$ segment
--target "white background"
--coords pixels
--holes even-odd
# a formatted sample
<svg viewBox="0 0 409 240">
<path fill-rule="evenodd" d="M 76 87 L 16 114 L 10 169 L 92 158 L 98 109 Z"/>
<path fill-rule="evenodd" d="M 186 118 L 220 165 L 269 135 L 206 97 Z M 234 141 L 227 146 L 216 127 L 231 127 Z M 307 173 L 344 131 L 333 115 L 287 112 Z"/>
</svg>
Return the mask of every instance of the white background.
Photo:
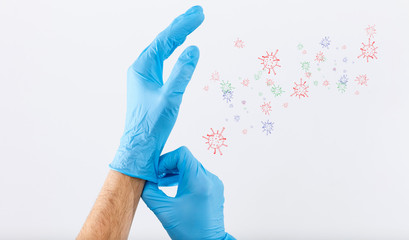
<svg viewBox="0 0 409 240">
<path fill-rule="evenodd" d="M 200 47 L 201 58 L 193 79 L 185 95 L 178 120 L 165 148 L 165 152 L 186 144 L 203 164 L 222 179 L 225 185 L 225 225 L 228 232 L 240 239 L 409 239 L 409 177 L 408 130 L 409 4 L 404 1 L 350 1 L 53 1 L 18 1 L 0 0 L 0 239 L 74 239 L 92 206 L 105 178 L 121 137 L 125 114 L 126 70 L 148 43 L 178 15 L 195 4 L 203 5 L 206 20 L 172 56 L 166 63 L 165 76 L 169 73 L 177 56 L 191 43 Z M 340 69 L 347 68 L 351 87 L 344 95 L 334 89 L 310 86 L 310 96 L 307 100 L 290 97 L 292 83 L 303 75 L 298 64 L 306 58 L 296 48 L 302 42 L 310 55 L 319 50 L 318 43 L 326 35 L 332 39 L 331 51 Z M 288 91 L 279 100 L 263 93 L 274 107 L 268 119 L 275 122 L 273 134 L 267 136 L 260 130 L 260 121 L 266 120 L 257 107 L 262 103 L 256 84 L 249 93 L 241 92 L 238 77 L 251 77 L 262 67 L 257 57 L 278 48 L 281 64 L 276 77 Z M 168 239 L 167 233 L 151 211 L 140 201 L 130 236 L 136 239 Z M 378 47 L 378 60 L 369 63 L 357 58 L 362 41 L 366 43 L 365 27 L 374 23 L 377 29 L 375 40 Z M 223 102 L 216 84 L 209 81 L 210 73 L 220 71 L 222 79 L 232 81 L 237 89 L 233 109 Z M 228 147 L 222 148 L 224 155 L 213 155 L 207 148 L 202 137 L 212 128 L 217 129 L 225 128 Z M 369 75 L 368 87 L 359 87 L 360 95 L 354 95 L 354 76 L 361 72 Z M 242 49 L 233 48 L 233 42 L 238 36 L 245 41 L 246 47 Z M 249 102 L 248 114 L 238 107 L 243 99 Z M 242 122 L 236 123 L 231 117 L 235 114 L 242 114 Z M 328 70 L 327 77 L 335 85 L 336 77 Z M 342 65 L 340 57 L 350 58 L 349 65 Z M 247 136 L 240 133 L 243 128 L 249 129 Z M 334 48 L 347 45 L 345 52 Z M 281 106 L 284 101 L 290 104 L 286 109 Z M 204 85 L 209 85 L 209 92 L 203 91 Z"/>
</svg>

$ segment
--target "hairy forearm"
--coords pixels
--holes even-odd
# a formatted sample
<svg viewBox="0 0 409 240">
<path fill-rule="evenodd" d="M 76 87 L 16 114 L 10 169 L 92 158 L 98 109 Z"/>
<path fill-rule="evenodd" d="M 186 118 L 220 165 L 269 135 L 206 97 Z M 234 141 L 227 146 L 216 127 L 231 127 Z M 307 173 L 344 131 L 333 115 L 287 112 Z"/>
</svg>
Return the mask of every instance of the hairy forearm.
<svg viewBox="0 0 409 240">
<path fill-rule="evenodd" d="M 97 199 L 91 211 L 78 236 L 77 239 L 127 239 L 134 215 L 146 180 L 130 177 L 116 171 L 110 170 L 105 182 Z"/>
</svg>

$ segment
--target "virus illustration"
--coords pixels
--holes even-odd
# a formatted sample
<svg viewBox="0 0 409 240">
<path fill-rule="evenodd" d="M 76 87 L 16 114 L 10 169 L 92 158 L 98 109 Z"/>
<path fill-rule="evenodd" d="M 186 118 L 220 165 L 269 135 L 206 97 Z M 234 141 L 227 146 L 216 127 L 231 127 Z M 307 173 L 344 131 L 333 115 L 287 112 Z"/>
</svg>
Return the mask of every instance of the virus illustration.
<svg viewBox="0 0 409 240">
<path fill-rule="evenodd" d="M 220 85 L 222 92 L 232 91 L 234 88 L 230 82 L 229 81 L 225 81 L 223 80 L 220 84 Z"/>
<path fill-rule="evenodd" d="M 259 72 L 254 75 L 254 79 L 257 80 L 259 80 L 261 77 L 263 71 L 261 69 Z"/>
<path fill-rule="evenodd" d="M 359 85 L 363 85 L 367 86 L 367 83 L 369 79 L 368 79 L 366 74 L 362 74 L 364 75 L 360 75 L 356 77 L 355 82 L 356 80 Z"/>
<path fill-rule="evenodd" d="M 341 48 L 344 50 L 347 48 L 346 44 L 345 46 L 344 44 Z"/>
<path fill-rule="evenodd" d="M 260 106 L 261 110 L 265 115 L 269 115 L 272 110 L 271 107 L 271 102 L 266 103 L 265 101 L 264 104 L 263 104 Z"/>
<path fill-rule="evenodd" d="M 264 122 L 262 121 L 261 120 L 262 126 L 262 132 L 265 132 L 267 136 L 268 135 L 271 134 L 274 129 L 273 127 L 274 123 L 269 121 L 270 120 L 268 120 Z"/>
<path fill-rule="evenodd" d="M 319 62 L 317 63 L 324 62 L 325 61 L 325 57 L 323 53 L 323 51 L 322 53 L 321 51 L 317 53 L 316 56 L 315 61 Z"/>
<path fill-rule="evenodd" d="M 271 79 L 266 79 L 266 85 L 269 86 L 273 85 L 274 83 L 275 82 Z"/>
<path fill-rule="evenodd" d="M 220 79 L 220 77 L 219 72 L 216 71 L 212 73 L 211 76 L 210 80 L 217 81 L 221 80 Z"/>
<path fill-rule="evenodd" d="M 244 105 L 247 103 L 245 102 L 247 101 L 243 100 L 240 102 Z"/>
<path fill-rule="evenodd" d="M 302 52 L 302 54 L 307 54 L 307 51 L 304 49 Z"/>
<path fill-rule="evenodd" d="M 371 26 L 369 24 L 367 28 L 365 28 L 366 33 L 369 38 L 373 38 L 376 33 L 375 25 Z"/>
<path fill-rule="evenodd" d="M 299 100 L 302 97 L 310 97 L 307 95 L 309 86 L 307 84 L 306 86 L 306 81 L 303 82 L 301 77 L 300 82 L 300 84 L 297 84 L 295 81 L 295 87 L 293 87 L 294 91 L 294 93 L 289 96 L 293 96 L 294 95 L 299 97 Z"/>
<path fill-rule="evenodd" d="M 267 55 L 260 58 L 259 58 L 262 62 L 261 64 L 264 66 L 263 69 L 268 69 L 268 74 L 270 74 L 272 70 L 275 76 L 276 74 L 276 73 L 274 69 L 276 67 L 282 67 L 277 63 L 280 61 L 276 56 L 278 50 L 278 48 L 274 54 L 271 53 L 270 55 L 267 51 Z"/>
<path fill-rule="evenodd" d="M 208 144 L 209 145 L 208 150 L 211 148 L 214 149 L 213 155 L 214 154 L 216 154 L 217 150 L 219 151 L 220 155 L 223 155 L 220 149 L 220 148 L 224 146 L 227 147 L 227 146 L 225 143 L 226 138 L 223 135 L 223 131 L 225 130 L 224 126 L 220 132 L 217 129 L 216 133 L 212 128 L 210 128 L 212 132 L 211 134 L 206 134 L 206 136 L 201 136 L 207 140 L 206 144 Z"/>
<path fill-rule="evenodd" d="M 204 91 L 208 91 L 209 90 L 209 86 L 207 85 L 206 84 L 203 88 Z"/>
<path fill-rule="evenodd" d="M 243 134 L 247 134 L 248 130 L 247 129 L 243 129 L 242 132 Z"/>
<path fill-rule="evenodd" d="M 360 94 L 358 90 L 356 91 L 355 92 L 355 93 L 353 94 L 358 95 Z"/>
<path fill-rule="evenodd" d="M 234 41 L 234 47 L 239 48 L 244 48 L 244 46 L 245 46 L 243 41 L 241 39 L 237 38 L 238 39 Z"/>
<path fill-rule="evenodd" d="M 337 88 L 339 92 L 344 93 L 345 93 L 346 89 L 347 89 L 347 85 L 341 82 L 338 82 L 337 84 Z"/>
<path fill-rule="evenodd" d="M 343 84 L 347 84 L 348 80 L 347 74 L 346 76 L 345 74 L 341 76 L 339 80 L 339 82 Z"/>
<path fill-rule="evenodd" d="M 226 102 L 226 103 L 230 103 L 233 98 L 233 92 L 231 91 L 227 91 L 223 92 L 223 100 L 227 101 Z"/>
<path fill-rule="evenodd" d="M 308 72 L 310 69 L 310 62 L 306 61 L 300 63 L 301 65 L 301 69 L 306 72 Z"/>
<path fill-rule="evenodd" d="M 379 48 L 374 46 L 375 41 L 374 40 L 371 44 L 371 40 L 369 37 L 368 42 L 368 44 L 367 45 L 363 43 L 362 42 L 363 46 L 361 49 L 360 47 L 361 53 L 362 54 L 357 57 L 360 58 L 362 56 L 367 59 L 367 62 L 369 62 L 369 58 L 374 59 L 374 58 L 377 59 L 376 55 L 377 53 L 376 49 Z"/>
<path fill-rule="evenodd" d="M 329 83 L 330 84 L 328 80 L 326 80 L 323 82 L 323 86 L 327 87 L 328 85 L 329 87 Z"/>
<path fill-rule="evenodd" d="M 248 86 L 250 82 L 250 80 L 248 79 L 243 79 L 241 83 L 244 87 L 248 87 Z"/>
<path fill-rule="evenodd" d="M 287 102 L 283 104 L 283 107 L 286 108 L 288 107 L 288 102 Z"/>
<path fill-rule="evenodd" d="M 330 39 L 328 38 L 330 37 L 325 36 L 327 37 L 325 37 L 321 40 L 320 44 L 322 47 L 323 49 L 324 47 L 328 49 L 331 43 Z"/>
<path fill-rule="evenodd" d="M 281 96 L 285 91 L 283 91 L 281 86 L 277 85 L 274 84 L 271 89 L 271 91 L 275 97 Z"/>
<path fill-rule="evenodd" d="M 300 50 L 304 47 L 303 44 L 299 43 L 297 46 L 298 50 Z"/>
<path fill-rule="evenodd" d="M 316 80 L 313 82 L 314 86 L 318 86 L 319 82 Z"/>
<path fill-rule="evenodd" d="M 305 76 L 308 78 L 310 78 L 312 74 L 311 72 L 305 72 Z"/>
<path fill-rule="evenodd" d="M 239 122 L 240 120 L 240 116 L 238 115 L 236 115 L 233 117 L 236 122 Z"/>
</svg>

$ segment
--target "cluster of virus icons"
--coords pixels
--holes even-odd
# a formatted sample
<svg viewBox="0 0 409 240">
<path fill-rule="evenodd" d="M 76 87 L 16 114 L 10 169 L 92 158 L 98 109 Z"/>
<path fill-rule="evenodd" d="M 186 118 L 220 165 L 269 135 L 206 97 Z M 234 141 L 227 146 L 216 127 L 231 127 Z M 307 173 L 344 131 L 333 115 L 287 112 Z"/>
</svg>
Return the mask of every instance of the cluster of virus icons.
<svg viewBox="0 0 409 240">
<path fill-rule="evenodd" d="M 257 59 L 261 65 L 259 69 L 252 77 L 239 77 L 239 82 L 231 81 L 222 79 L 218 71 L 211 72 L 210 81 L 219 86 L 222 101 L 232 108 L 237 101 L 234 94 L 240 94 L 240 91 L 246 89 L 254 89 L 254 85 L 252 78 L 256 82 L 260 83 L 259 79 L 266 79 L 262 82 L 267 89 L 274 101 L 277 100 L 282 102 L 281 106 L 285 109 L 289 107 L 289 102 L 281 100 L 283 96 L 299 100 L 309 98 L 314 87 L 322 86 L 326 89 L 330 89 L 332 85 L 341 95 L 348 91 L 348 85 L 353 84 L 357 87 L 367 87 L 369 79 L 366 73 L 361 73 L 350 79 L 347 70 L 340 71 L 334 59 L 334 66 L 329 67 L 331 60 L 330 51 L 347 49 L 347 45 L 336 46 L 334 41 L 328 36 L 324 36 L 318 43 L 318 48 L 321 50 L 316 51 L 310 59 L 305 59 L 300 62 L 300 70 L 301 76 L 296 80 L 287 79 L 285 83 L 279 79 L 280 72 L 283 67 L 280 58 L 279 48 L 259 55 Z M 263 92 L 259 91 L 258 95 L 263 98 L 259 105 L 259 110 L 264 119 L 258 122 L 261 133 L 268 136 L 274 133 L 275 122 L 269 117 L 273 117 L 274 108 L 272 102 L 268 100 L 263 96 Z M 367 63 L 378 59 L 377 54 L 377 47 L 374 40 L 376 33 L 375 25 L 370 25 L 364 29 L 368 40 L 363 42 L 356 59 L 363 59 Z M 210 127 L 210 132 L 206 133 L 203 137 L 208 148 L 214 154 L 222 154 L 221 148 L 226 147 L 227 138 L 223 135 L 226 129 L 225 126 L 219 130 L 214 130 Z M 238 37 L 233 43 L 233 48 L 240 49 L 246 48 L 245 42 Z M 300 43 L 296 46 L 303 56 L 307 56 L 308 52 L 304 45 Z M 354 63 L 348 57 L 344 56 L 340 59 L 339 63 L 343 64 Z M 325 72 L 324 65 L 328 72 L 336 73 L 337 77 L 328 77 L 321 73 Z M 235 114 L 233 117 L 234 122 L 240 122 L 241 118 L 239 114 Z M 239 101 L 239 105 L 246 106 L 247 102 L 242 96 L 238 96 L 243 100 Z M 245 128 L 240 131 L 244 135 L 249 134 L 249 129 Z M 209 84 L 203 87 L 203 91 L 209 91 Z M 359 91 L 355 90 L 354 95 L 359 95 Z M 318 79 L 319 72 L 322 79 Z M 283 65 L 287 65 L 286 61 Z M 253 128 L 252 124 L 249 128 Z"/>
</svg>

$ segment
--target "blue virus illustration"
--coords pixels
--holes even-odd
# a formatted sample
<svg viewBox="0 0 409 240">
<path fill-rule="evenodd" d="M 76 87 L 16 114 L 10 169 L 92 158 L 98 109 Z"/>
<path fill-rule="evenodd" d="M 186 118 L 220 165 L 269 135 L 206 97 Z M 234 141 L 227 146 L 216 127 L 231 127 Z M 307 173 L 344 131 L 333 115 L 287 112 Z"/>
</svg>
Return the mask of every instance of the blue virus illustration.
<svg viewBox="0 0 409 240">
<path fill-rule="evenodd" d="M 323 47 L 321 48 L 325 48 L 329 49 L 329 47 L 331 43 L 331 42 L 328 36 L 325 37 L 321 40 L 320 45 Z"/>
<path fill-rule="evenodd" d="M 224 101 L 225 99 L 226 103 L 230 103 L 233 98 L 233 91 L 223 91 L 223 99 Z"/>
<path fill-rule="evenodd" d="M 273 127 L 274 123 L 269 121 L 268 119 L 267 121 L 264 121 L 266 122 L 261 121 L 262 125 L 262 132 L 265 132 L 267 136 L 268 135 L 271 134 L 274 128 Z"/>
</svg>

